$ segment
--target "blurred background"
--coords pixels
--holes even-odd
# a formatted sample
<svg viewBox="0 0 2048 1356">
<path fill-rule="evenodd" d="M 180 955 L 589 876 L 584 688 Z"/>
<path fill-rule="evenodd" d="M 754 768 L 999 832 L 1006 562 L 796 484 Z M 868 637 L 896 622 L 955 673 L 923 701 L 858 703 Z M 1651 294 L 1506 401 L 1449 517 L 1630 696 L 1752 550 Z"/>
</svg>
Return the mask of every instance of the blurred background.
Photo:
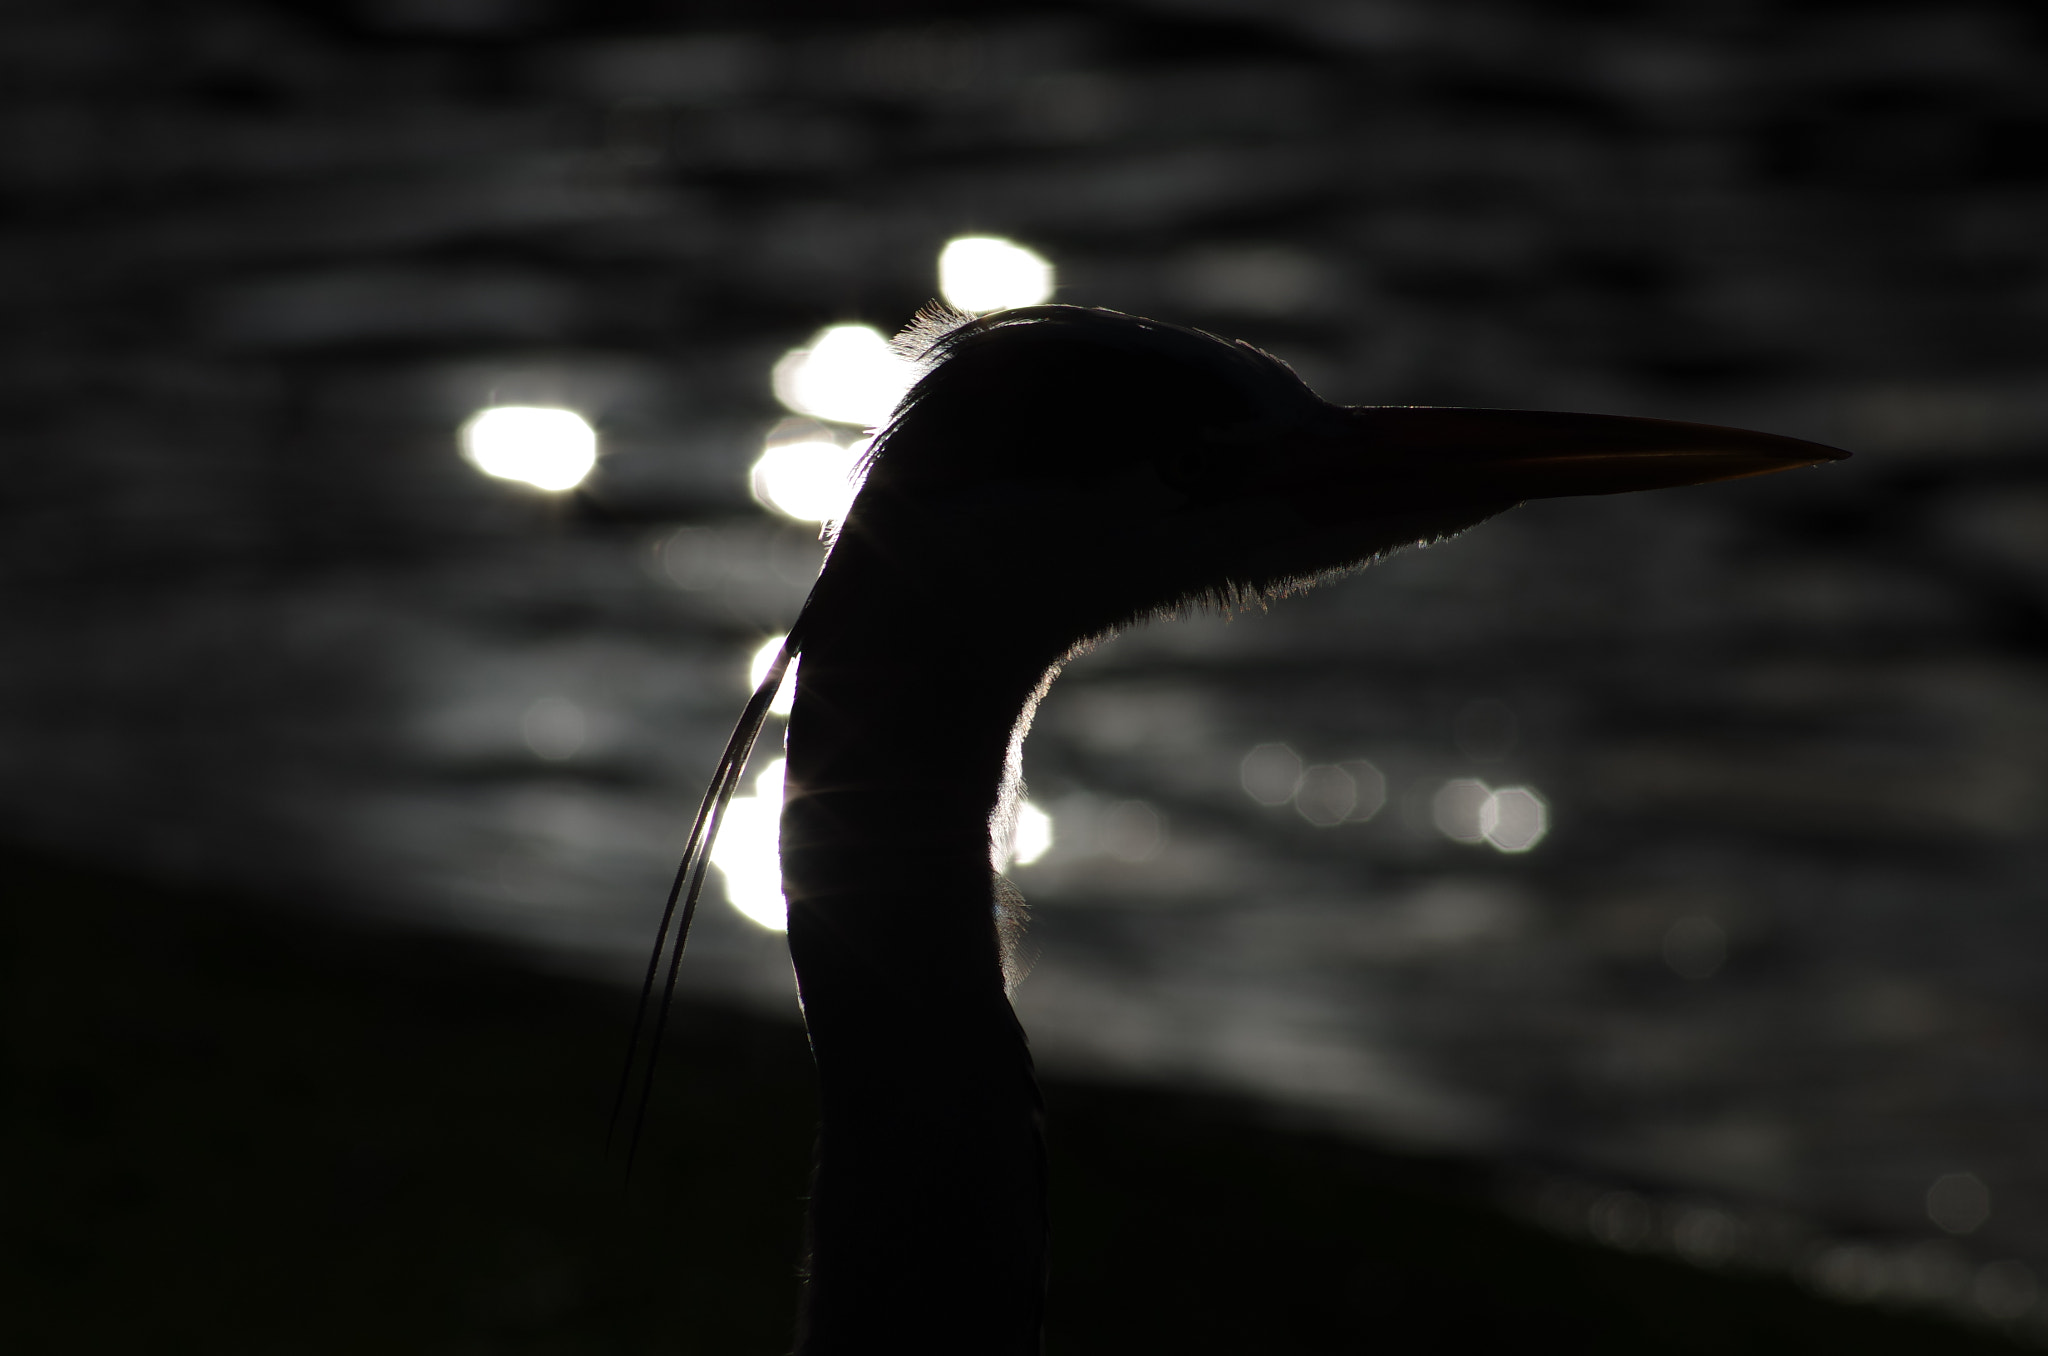
<svg viewBox="0 0 2048 1356">
<path fill-rule="evenodd" d="M 858 440 L 906 379 L 880 342 L 941 292 L 969 311 L 1051 299 L 1135 311 L 1261 344 L 1335 401 L 1577 409 L 1748 426 L 1853 449 L 1845 466 L 1683 492 L 1540 504 L 1257 616 L 1188 619 L 1123 635 L 1072 666 L 1044 705 L 1025 755 L 1032 807 L 1011 874 L 1033 907 L 1034 971 L 1017 996 L 1044 1070 L 1104 1126 L 1192 1096 L 1262 1141 L 1456 1168 L 1459 1196 L 1573 1252 L 1732 1278 L 1962 1340 L 2048 1342 L 2048 835 L 2048 31 L 2022 3 L 1542 5 L 1495 0 L 1146 0 L 1085 4 L 623 0 L 15 0 L 0 11 L 5 645 L 0 648 L 0 831 L 19 860 L 15 962 L 17 1058 L 97 1088 L 95 1132 L 50 1130 L 38 1154 L 149 1137 L 149 1111 L 124 1112 L 100 1018 L 148 1045 L 181 995 L 336 992 L 332 1031 L 274 1054 L 316 1066 L 381 1020 L 398 1050 L 420 1015 L 349 1019 L 357 992 L 474 994 L 477 969 L 583 1003 L 598 1086 L 692 812 L 762 652 L 796 615 Z M 709 887 L 683 983 L 751 1078 L 803 1078 L 770 842 L 743 812 Z M 567 1337 L 594 1289 L 452 1326 L 440 1350 L 662 1350 Z M 149 987 L 215 942 L 156 943 L 238 899 L 192 937 L 349 937 L 360 974 L 304 940 Z M 808 1114 L 796 1092 L 769 1107 L 794 1158 L 777 1200 L 797 1209 Z M 284 1019 L 253 995 L 208 1018 L 212 1051 Z M 173 1041 L 146 1063 L 167 1088 L 205 1059 Z M 779 1233 L 756 1278 L 780 1296 L 795 1246 Z M 325 980 L 263 986 L 317 953 Z M 499 1049 L 480 1017 L 448 1049 Z M 421 1090 L 417 1125 L 456 1115 Z"/>
</svg>

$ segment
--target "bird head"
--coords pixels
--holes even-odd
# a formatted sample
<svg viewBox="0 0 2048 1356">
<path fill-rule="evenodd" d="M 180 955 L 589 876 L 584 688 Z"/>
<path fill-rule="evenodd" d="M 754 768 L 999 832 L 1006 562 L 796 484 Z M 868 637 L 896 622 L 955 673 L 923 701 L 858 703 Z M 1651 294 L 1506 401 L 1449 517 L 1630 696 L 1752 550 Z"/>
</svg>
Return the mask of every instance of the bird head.
<svg viewBox="0 0 2048 1356">
<path fill-rule="evenodd" d="M 826 579 L 884 569 L 902 586 L 1002 613 L 1007 623 L 1068 646 L 1136 618 L 1201 600 L 1246 603 L 1373 560 L 1403 546 L 1440 540 L 1529 499 L 1671 487 L 1761 474 L 1838 459 L 1847 453 L 1790 438 L 1672 421 L 1563 413 L 1415 407 L 1345 407 L 1322 400 L 1282 361 L 1242 342 L 1106 310 L 1050 305 L 927 326 L 914 354 L 928 369 L 873 446 L 862 487 L 835 546 Z"/>
<path fill-rule="evenodd" d="M 1048 305 L 976 317 L 929 319 L 911 333 L 926 371 L 873 445 L 859 490 L 803 613 L 740 720 L 694 826 L 643 991 L 643 1012 L 666 947 L 671 987 L 711 842 L 791 658 L 802 649 L 808 688 L 819 650 L 835 651 L 840 688 L 815 708 L 846 721 L 835 700 L 900 686 L 898 670 L 868 660 L 938 636 L 966 672 L 989 674 L 1014 713 L 1072 648 L 1132 620 L 1197 601 L 1250 602 L 1413 545 L 1445 538 L 1528 499 L 1673 487 L 1770 473 L 1844 458 L 1838 449 L 1772 435 L 1661 420 L 1482 409 L 1336 406 L 1317 397 L 1283 362 L 1248 345 L 1112 311 Z M 968 702 L 958 683 L 921 690 L 926 702 Z M 904 748 L 905 782 L 925 776 L 919 754 Z M 1023 725 L 1009 730 L 1012 759 Z M 640 1096 L 653 1085 L 650 1056 Z"/>
</svg>

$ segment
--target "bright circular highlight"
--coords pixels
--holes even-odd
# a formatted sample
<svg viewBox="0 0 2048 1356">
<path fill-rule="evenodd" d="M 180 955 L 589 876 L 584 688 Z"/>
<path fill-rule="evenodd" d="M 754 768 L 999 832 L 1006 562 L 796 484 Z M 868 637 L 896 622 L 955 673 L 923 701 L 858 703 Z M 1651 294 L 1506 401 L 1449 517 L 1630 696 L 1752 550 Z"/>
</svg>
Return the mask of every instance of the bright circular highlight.
<svg viewBox="0 0 2048 1356">
<path fill-rule="evenodd" d="M 787 930 L 787 905 L 782 889 L 779 850 L 779 831 L 784 789 L 784 760 L 774 760 L 756 776 L 752 797 L 734 797 L 728 806 L 710 853 L 710 863 L 721 871 L 729 904 L 758 926 L 777 931 Z"/>
<path fill-rule="evenodd" d="M 460 444 L 464 456 L 486 474 L 552 491 L 564 491 L 579 485 L 594 467 L 597 453 L 595 431 L 581 416 L 571 410 L 545 407 L 501 406 L 478 411 L 461 427 Z"/>
<path fill-rule="evenodd" d="M 1548 804 L 1533 788 L 1516 786 L 1496 789 L 1480 808 L 1477 827 L 1486 841 L 1502 853 L 1517 854 L 1529 851 L 1541 842 L 1549 830 Z"/>
<path fill-rule="evenodd" d="M 1469 844 L 1477 844 L 1487 839 L 1482 817 L 1492 796 L 1491 789 L 1477 779 L 1459 778 L 1447 782 L 1436 792 L 1431 804 L 1432 819 L 1440 833 L 1454 841 Z"/>
<path fill-rule="evenodd" d="M 772 381 L 775 396 L 791 411 L 831 422 L 876 427 L 885 423 L 919 374 L 916 366 L 899 356 L 880 332 L 866 325 L 846 324 L 828 327 L 815 336 L 808 347 L 791 350 L 773 366 Z"/>
<path fill-rule="evenodd" d="M 1055 288 L 1052 264 L 1028 248 L 998 237 L 964 237 L 951 240 L 942 251 L 938 262 L 940 289 L 946 301 L 963 311 L 984 312 L 1036 305 L 1049 300 Z"/>
<path fill-rule="evenodd" d="M 823 523 L 843 520 L 855 495 L 853 476 L 865 442 L 846 448 L 829 441 L 812 440 L 769 447 L 751 468 L 750 481 L 756 499 L 788 517 L 805 522 Z"/>
<path fill-rule="evenodd" d="M 1015 865 L 1030 865 L 1043 857 L 1053 844 L 1053 821 L 1045 811 L 1027 801 L 1019 806 L 1013 835 L 1010 862 Z"/>
<path fill-rule="evenodd" d="M 1341 766 L 1321 765 L 1306 768 L 1301 775 L 1294 796 L 1295 810 L 1308 822 L 1319 827 L 1333 827 L 1350 819 L 1359 805 L 1359 788 L 1351 773 Z"/>
<path fill-rule="evenodd" d="M 1285 743 L 1272 742 L 1258 745 L 1246 754 L 1240 765 L 1241 786 L 1248 796 L 1261 805 L 1276 806 L 1286 804 L 1294 798 L 1304 776 L 1304 764 L 1298 753 Z"/>
<path fill-rule="evenodd" d="M 1445 782 L 1432 799 L 1431 814 L 1438 831 L 1455 842 L 1474 845 L 1486 843 L 1503 853 L 1514 855 L 1530 851 L 1544 839 L 1550 829 L 1548 801 L 1532 787 L 1518 786 L 1493 789 L 1477 779 L 1461 778 Z"/>
</svg>

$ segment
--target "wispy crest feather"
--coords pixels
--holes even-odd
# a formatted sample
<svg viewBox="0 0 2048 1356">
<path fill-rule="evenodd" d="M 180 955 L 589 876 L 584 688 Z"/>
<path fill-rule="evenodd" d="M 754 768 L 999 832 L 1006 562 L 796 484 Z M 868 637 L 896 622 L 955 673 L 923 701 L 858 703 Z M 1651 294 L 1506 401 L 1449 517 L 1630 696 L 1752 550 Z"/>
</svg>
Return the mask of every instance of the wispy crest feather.
<svg viewBox="0 0 2048 1356">
<path fill-rule="evenodd" d="M 963 327 L 976 323 L 977 317 L 970 313 L 962 311 L 941 300 L 931 300 L 921 307 L 911 321 L 891 339 L 890 346 L 897 356 L 926 370 L 936 361 L 948 338 Z"/>
</svg>

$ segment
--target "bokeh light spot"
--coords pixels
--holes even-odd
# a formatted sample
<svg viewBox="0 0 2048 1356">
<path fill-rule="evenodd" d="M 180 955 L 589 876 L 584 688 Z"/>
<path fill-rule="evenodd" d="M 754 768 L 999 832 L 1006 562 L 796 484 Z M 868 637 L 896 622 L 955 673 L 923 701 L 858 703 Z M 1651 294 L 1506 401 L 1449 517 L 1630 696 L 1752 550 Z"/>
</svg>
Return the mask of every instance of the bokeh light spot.
<svg viewBox="0 0 2048 1356">
<path fill-rule="evenodd" d="M 525 406 L 498 406 L 476 412 L 460 430 L 460 445 L 464 456 L 479 469 L 493 477 L 521 482 L 549 491 L 565 491 L 583 482 L 596 462 L 596 434 L 581 416 L 567 409 Z"/>
<path fill-rule="evenodd" d="M 787 930 L 787 908 L 782 889 L 779 850 L 779 832 L 784 786 L 784 761 L 779 759 L 767 764 L 755 779 L 753 796 L 734 798 L 729 804 L 710 854 L 711 864 L 721 871 L 729 904 L 753 923 L 775 931 Z"/>
<path fill-rule="evenodd" d="M 1045 811 L 1027 801 L 1019 806 L 1012 841 L 1010 860 L 1014 865 L 1029 865 L 1039 860 L 1053 846 L 1053 820 Z"/>
<path fill-rule="evenodd" d="M 1988 1221 L 1992 1209 L 1987 1185 L 1973 1173 L 1946 1173 L 1936 1179 L 1927 1192 L 1926 1207 L 1929 1220 L 1947 1233 L 1961 1235 L 1973 1233 Z"/>
<path fill-rule="evenodd" d="M 1371 820 L 1384 807 L 1387 797 L 1387 782 L 1385 776 L 1375 764 L 1362 759 L 1354 759 L 1338 764 L 1351 777 L 1356 800 L 1348 817 L 1351 822 L 1365 822 Z"/>
<path fill-rule="evenodd" d="M 1285 804 L 1292 799 L 1301 783 L 1304 770 L 1301 757 L 1285 743 L 1264 743 L 1253 748 L 1243 759 L 1240 769 L 1240 783 L 1246 794 L 1259 804 L 1273 806 Z"/>
<path fill-rule="evenodd" d="M 1474 779 L 1460 778 L 1446 782 L 1436 793 L 1431 804 L 1432 820 L 1440 833 L 1458 843 L 1477 844 L 1486 840 L 1486 832 L 1482 820 L 1483 812 L 1492 798 L 1492 792 L 1484 783 Z"/>
<path fill-rule="evenodd" d="M 749 480 L 756 500 L 790 518 L 816 524 L 843 520 L 855 495 L 853 476 L 866 441 L 845 447 L 824 439 L 769 446 L 752 467 Z"/>
<path fill-rule="evenodd" d="M 1317 765 L 1302 771 L 1294 796 L 1295 810 L 1308 822 L 1319 827 L 1334 827 L 1350 818 L 1358 804 L 1358 788 L 1350 772 L 1341 766 Z"/>
<path fill-rule="evenodd" d="M 1501 852 L 1515 854 L 1530 851 L 1546 836 L 1549 827 L 1547 802 L 1535 791 L 1527 787 L 1506 787 L 1493 791 L 1479 808 L 1477 827 L 1485 840 Z"/>
<path fill-rule="evenodd" d="M 966 312 L 985 312 L 1041 304 L 1050 298 L 1054 289 L 1052 264 L 1032 250 L 1008 240 L 995 237 L 964 237 L 952 240 L 943 248 L 939 260 L 940 291 L 948 303 Z"/>
<path fill-rule="evenodd" d="M 916 366 L 899 356 L 880 332 L 866 325 L 844 324 L 822 329 L 807 347 L 790 350 L 772 369 L 774 395 L 788 408 L 798 413 L 837 423 L 874 427 L 884 424 L 919 375 Z"/>
</svg>

